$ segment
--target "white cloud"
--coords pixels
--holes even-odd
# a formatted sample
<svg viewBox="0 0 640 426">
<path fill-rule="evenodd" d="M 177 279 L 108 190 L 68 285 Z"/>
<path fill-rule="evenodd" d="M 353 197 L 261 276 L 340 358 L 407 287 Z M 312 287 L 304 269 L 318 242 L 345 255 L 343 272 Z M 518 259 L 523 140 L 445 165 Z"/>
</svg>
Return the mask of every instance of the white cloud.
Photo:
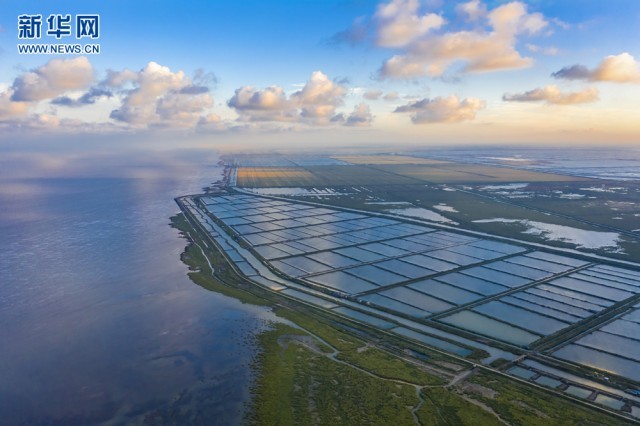
<svg viewBox="0 0 640 426">
<path fill-rule="evenodd" d="M 302 90 L 294 93 L 291 98 L 301 109 L 301 116 L 316 124 L 320 124 L 327 123 L 330 118 L 335 115 L 336 107 L 342 105 L 346 89 L 342 86 L 330 80 L 327 75 L 319 71 L 315 71 L 305 85 Z"/>
<path fill-rule="evenodd" d="M 593 88 L 587 88 L 583 90 L 575 92 L 567 92 L 563 93 L 556 85 L 549 85 L 542 88 L 538 88 L 519 94 L 505 94 L 502 99 L 506 101 L 527 102 L 545 102 L 551 105 L 564 105 L 588 103 L 594 102 L 598 100 L 599 93 L 597 89 Z"/>
<path fill-rule="evenodd" d="M 398 93 L 394 91 L 392 92 L 388 92 L 388 93 L 384 95 L 383 99 L 386 101 L 393 101 L 398 99 L 399 97 Z"/>
<path fill-rule="evenodd" d="M 111 73 L 111 85 L 121 85 L 129 82 L 133 83 L 133 88 L 125 91 L 125 95 L 119 108 L 111 112 L 111 118 L 129 125 L 142 128 L 151 126 L 172 127 L 194 127 L 213 105 L 213 99 L 207 87 L 194 86 L 192 80 L 185 75 L 183 71 L 172 72 L 168 67 L 162 66 L 154 62 L 149 62 L 140 72 L 133 74 L 128 70 L 118 73 Z"/>
<path fill-rule="evenodd" d="M 462 3 L 456 6 L 456 11 L 466 19 L 473 22 L 477 21 L 485 17 L 487 12 L 486 7 L 480 0 L 472 0 L 465 3 Z"/>
<path fill-rule="evenodd" d="M 304 122 L 310 124 L 329 124 L 336 115 L 336 108 L 343 104 L 343 99 L 347 92 L 343 86 L 331 80 L 322 71 L 315 71 L 301 89 L 288 96 L 282 87 L 273 86 L 263 89 L 257 89 L 251 86 L 245 86 L 236 90 L 234 95 L 227 104 L 238 112 L 240 121 L 251 122 L 265 121 L 284 122 Z"/>
<path fill-rule="evenodd" d="M 251 86 L 244 86 L 236 90 L 233 96 L 228 102 L 228 106 L 234 109 L 238 114 L 238 121 L 247 123 L 266 122 L 275 122 L 302 123 L 310 125 L 318 125 L 341 124 L 352 126 L 361 126 L 368 125 L 373 119 L 368 106 L 364 104 L 358 105 L 351 114 L 337 113 L 336 109 L 343 105 L 343 100 L 347 93 L 347 89 L 320 71 L 315 71 L 301 89 L 287 96 L 283 88 L 278 86 L 272 86 L 262 89 L 255 88 Z M 364 96 L 381 96 L 381 92 L 370 93 L 365 91 Z"/>
<path fill-rule="evenodd" d="M 107 76 L 102 83 L 108 87 L 115 88 L 119 88 L 123 86 L 128 83 L 132 83 L 138 80 L 138 73 L 135 72 L 128 69 L 125 69 L 121 71 L 107 70 Z"/>
<path fill-rule="evenodd" d="M 375 14 L 374 18 L 377 24 L 377 44 L 382 47 L 403 47 L 411 43 L 411 42 L 433 30 L 440 28 L 445 22 L 441 16 L 433 13 L 427 13 L 420 16 L 419 9 L 420 4 L 418 0 L 392 0 L 388 3 L 379 5 Z"/>
<path fill-rule="evenodd" d="M 171 92 L 158 100 L 157 105 L 156 112 L 160 119 L 159 125 L 165 127 L 173 127 L 190 128 L 197 124 L 203 116 L 203 112 L 213 106 L 213 98 L 209 93 L 205 93 L 196 95 L 191 95 L 178 92 Z"/>
<path fill-rule="evenodd" d="M 359 103 L 361 104 L 356 105 L 353 111 L 347 118 L 345 124 L 348 126 L 356 126 L 361 127 L 370 126 L 374 118 L 372 114 L 368 105 L 364 103 Z"/>
<path fill-rule="evenodd" d="M 428 33 L 421 37 L 417 37 L 407 44 L 405 51 L 392 57 L 383 63 L 379 73 L 381 78 L 413 78 L 423 76 L 441 77 L 457 60 L 465 63 L 463 72 L 478 72 L 529 67 L 533 62 L 532 58 L 522 57 L 515 47 L 520 36 L 537 34 L 549 24 L 540 13 L 529 13 L 526 5 L 518 0 L 497 7 L 486 13 L 480 13 L 483 3 L 475 2 L 467 9 L 490 27 L 489 31 L 482 26 L 437 34 Z"/>
<path fill-rule="evenodd" d="M 411 113 L 411 118 L 414 124 L 441 123 L 451 123 L 472 120 L 476 117 L 476 113 L 486 106 L 485 102 L 476 98 L 468 98 L 460 100 L 455 94 L 445 98 L 441 97 L 437 97 L 432 99 L 427 98 L 398 107 L 394 112 L 399 113 Z"/>
<path fill-rule="evenodd" d="M 94 73 L 92 65 L 86 57 L 79 57 L 72 59 L 52 59 L 46 64 L 22 75 L 16 78 L 13 83 L 12 90 L 13 88 L 12 100 L 20 102 L 25 102 L 38 101 L 55 97 L 69 91 L 84 89 L 90 85 L 94 78 Z"/>
<path fill-rule="evenodd" d="M 631 54 L 624 52 L 618 55 L 611 55 L 604 58 L 595 69 L 590 70 L 585 65 L 575 65 L 564 68 L 552 74 L 553 77 L 560 79 L 597 81 L 621 83 L 640 83 L 640 65 Z"/>
<path fill-rule="evenodd" d="M 26 102 L 20 102 L 12 101 L 11 99 L 13 95 L 13 90 L 9 88 L 2 92 L 0 92 L 0 121 L 25 116 L 28 112 L 30 104 Z"/>
<path fill-rule="evenodd" d="M 381 97 L 383 92 L 379 90 L 368 90 L 370 91 L 366 91 L 363 95 L 364 98 L 370 100 L 377 100 Z"/>
<path fill-rule="evenodd" d="M 245 86 L 236 90 L 234 96 L 229 100 L 228 105 L 236 110 L 239 115 L 241 121 L 280 121 L 285 122 L 297 120 L 297 111 L 293 102 L 289 100 L 283 88 L 276 86 L 271 86 L 261 90 L 249 86 Z"/>
</svg>

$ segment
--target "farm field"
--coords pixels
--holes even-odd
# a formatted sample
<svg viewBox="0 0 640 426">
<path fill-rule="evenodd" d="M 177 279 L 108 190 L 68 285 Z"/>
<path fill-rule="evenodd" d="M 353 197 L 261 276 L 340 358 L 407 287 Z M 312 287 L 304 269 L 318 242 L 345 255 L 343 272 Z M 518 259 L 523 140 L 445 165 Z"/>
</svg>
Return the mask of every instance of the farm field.
<svg viewBox="0 0 640 426">
<path fill-rule="evenodd" d="M 401 185 L 416 184 L 416 179 L 374 169 L 366 166 L 358 165 L 323 165 L 325 166 L 290 167 L 238 167 L 238 186 L 251 188 L 272 187 L 299 187 L 369 185 Z"/>
<path fill-rule="evenodd" d="M 370 156 L 351 158 L 353 165 L 314 165 L 310 161 L 304 168 L 293 164 L 289 167 L 238 167 L 238 186 L 243 187 L 302 187 L 323 185 L 328 186 L 372 185 L 409 185 L 421 182 L 430 183 L 448 183 L 452 184 L 473 183 L 536 182 L 557 182 L 590 181 L 590 179 L 497 167 L 450 163 L 426 159 L 406 160 L 396 158 L 376 160 L 370 160 Z"/>
<path fill-rule="evenodd" d="M 446 164 L 450 162 L 439 160 L 435 160 L 426 158 L 398 155 L 340 155 L 336 156 L 333 156 L 333 158 L 352 164 L 361 164 L 378 165 L 391 164 L 395 165 L 402 164 L 421 164 L 425 165 L 442 164 Z"/>
<path fill-rule="evenodd" d="M 410 164 L 376 165 L 375 168 L 384 171 L 411 177 L 431 183 L 500 183 L 523 182 L 557 182 L 580 181 L 591 181 L 591 179 L 575 177 L 549 173 L 544 173 L 508 168 L 456 163 L 448 163 L 446 164 L 418 165 Z"/>
<path fill-rule="evenodd" d="M 298 183 L 292 186 L 305 186 L 322 185 L 322 183 L 316 176 L 304 169 L 296 167 L 241 167 L 237 169 L 237 180 L 239 186 L 256 187 L 267 186 L 272 187 L 287 186 L 291 186 L 293 181 Z"/>
</svg>

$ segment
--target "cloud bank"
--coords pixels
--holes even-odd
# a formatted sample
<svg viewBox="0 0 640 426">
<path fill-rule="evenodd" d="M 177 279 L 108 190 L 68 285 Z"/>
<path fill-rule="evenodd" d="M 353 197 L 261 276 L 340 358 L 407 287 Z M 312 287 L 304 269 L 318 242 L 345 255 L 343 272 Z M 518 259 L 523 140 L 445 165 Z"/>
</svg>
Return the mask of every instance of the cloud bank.
<svg viewBox="0 0 640 426">
<path fill-rule="evenodd" d="M 583 65 L 578 64 L 566 67 L 552 74 L 552 77 L 559 79 L 574 80 L 584 80 L 598 82 L 631 83 L 640 83 L 640 65 L 631 54 L 624 52 L 618 55 L 611 55 L 606 57 L 600 62 L 596 68 L 590 69 Z"/>
<path fill-rule="evenodd" d="M 521 55 L 517 48 L 518 42 L 550 32 L 551 22 L 540 13 L 530 12 L 527 4 L 521 1 L 512 1 L 490 9 L 480 0 L 472 0 L 456 5 L 454 18 L 451 22 L 444 18 L 444 8 L 439 12 L 426 10 L 419 0 L 391 0 L 377 6 L 375 13 L 369 18 L 361 17 L 354 21 L 352 28 L 336 35 L 333 39 L 355 44 L 370 40 L 376 47 L 397 50 L 396 54 L 384 61 L 377 74 L 380 79 L 412 79 L 420 77 L 440 77 L 451 71 L 466 73 L 515 69 L 529 67 L 534 63 L 532 58 Z M 552 52 L 551 47 L 543 52 Z M 463 64 L 459 70 L 458 63 Z"/>
<path fill-rule="evenodd" d="M 337 113 L 337 108 L 343 105 L 347 89 L 340 84 L 332 80 L 325 74 L 320 71 L 315 71 L 301 89 L 288 96 L 283 88 L 278 86 L 272 86 L 262 89 L 246 86 L 238 88 L 227 104 L 237 112 L 239 121 L 248 122 L 259 122 L 263 121 L 301 123 L 311 125 L 328 125 L 334 123 L 341 123 L 347 125 L 367 125 L 373 120 L 368 107 L 364 104 L 357 106 L 355 111 L 347 117 L 342 113 Z M 370 98 L 374 96 L 370 94 Z"/>
<path fill-rule="evenodd" d="M 563 93 L 556 85 L 549 85 L 542 88 L 538 88 L 519 94 L 507 94 L 503 95 L 503 100 L 513 102 L 544 102 L 550 105 L 562 105 L 581 104 L 594 102 L 598 100 L 599 92 L 596 88 L 587 88 L 580 91 Z"/>
<path fill-rule="evenodd" d="M 412 122 L 416 124 L 445 123 L 453 123 L 472 120 L 476 118 L 476 113 L 480 110 L 485 108 L 486 102 L 476 98 L 468 98 L 460 100 L 455 94 L 445 98 L 441 97 L 430 99 L 426 98 L 406 104 L 395 109 L 394 113 L 410 113 Z"/>
</svg>

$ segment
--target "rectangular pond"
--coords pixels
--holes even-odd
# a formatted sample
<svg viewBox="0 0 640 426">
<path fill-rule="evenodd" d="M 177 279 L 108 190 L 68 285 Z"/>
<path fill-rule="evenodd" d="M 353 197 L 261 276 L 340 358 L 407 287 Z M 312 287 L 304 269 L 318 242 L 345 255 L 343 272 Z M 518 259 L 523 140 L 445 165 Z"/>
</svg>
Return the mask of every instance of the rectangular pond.
<svg viewBox="0 0 640 426">
<path fill-rule="evenodd" d="M 626 337 L 640 341 L 640 324 L 623 319 L 624 317 L 612 322 L 600 328 L 600 330 L 605 332 L 614 334 Z"/>
<path fill-rule="evenodd" d="M 515 325 L 542 335 L 549 335 L 569 326 L 567 322 L 562 321 L 549 317 L 538 314 L 534 312 L 497 301 L 490 301 L 490 302 L 474 307 L 474 311 L 497 319 L 509 324 Z"/>
<path fill-rule="evenodd" d="M 464 274 L 472 276 L 512 288 L 514 287 L 518 287 L 531 282 L 532 280 L 492 269 L 482 266 L 478 267 L 474 267 L 460 271 Z"/>
<path fill-rule="evenodd" d="M 571 276 L 566 277 L 560 277 L 550 282 L 553 286 L 561 287 L 587 294 L 592 295 L 604 299 L 617 302 L 628 298 L 634 295 L 634 293 L 596 284 L 586 281 L 576 279 Z"/>
<path fill-rule="evenodd" d="M 472 292 L 447 284 L 434 280 L 424 280 L 408 285 L 408 287 L 429 295 L 433 295 L 452 304 L 460 305 L 476 301 L 483 298 L 485 296 Z"/>
<path fill-rule="evenodd" d="M 434 258 L 455 264 L 461 266 L 465 266 L 478 263 L 482 261 L 481 259 L 454 252 L 449 250 L 441 249 L 430 251 L 426 254 L 430 257 Z"/>
<path fill-rule="evenodd" d="M 386 270 L 369 265 L 364 265 L 343 270 L 345 272 L 364 279 L 373 283 L 379 286 L 386 286 L 399 283 L 407 280 L 407 278 L 403 276 L 395 274 Z"/>
<path fill-rule="evenodd" d="M 347 247 L 339 249 L 332 250 L 335 252 L 362 262 L 372 262 L 385 259 L 386 257 L 383 255 L 376 253 L 357 247 Z"/>
<path fill-rule="evenodd" d="M 415 265 L 396 259 L 392 259 L 374 263 L 373 265 L 395 273 L 400 274 L 410 279 L 415 279 L 432 275 L 435 271 L 424 268 L 419 267 Z"/>
<path fill-rule="evenodd" d="M 315 273 L 327 271 L 331 269 L 331 267 L 304 256 L 298 256 L 282 259 L 281 262 L 282 262 L 304 271 L 310 274 Z"/>
<path fill-rule="evenodd" d="M 573 277 L 584 281 L 588 281 L 594 283 L 627 291 L 634 293 L 640 292 L 640 287 L 638 287 L 637 283 L 627 283 L 618 279 L 614 277 L 604 277 L 597 275 L 592 272 L 587 274 L 588 270 L 570 275 Z"/>
<path fill-rule="evenodd" d="M 553 273 L 517 264 L 504 261 L 498 261 L 496 262 L 492 262 L 485 265 L 483 267 L 528 279 L 532 281 L 536 281 L 553 275 Z"/>
<path fill-rule="evenodd" d="M 542 260 L 546 262 L 551 262 L 576 268 L 586 265 L 589 263 L 582 260 L 571 258 L 573 257 L 560 256 L 556 254 L 549 253 L 542 251 L 535 251 L 530 253 L 525 254 L 526 257 L 529 257 Z"/>
<path fill-rule="evenodd" d="M 424 311 L 396 300 L 389 298 L 379 294 L 371 294 L 361 297 L 361 299 L 372 303 L 390 310 L 405 314 L 406 315 L 417 318 L 424 317 L 427 313 Z"/>
<path fill-rule="evenodd" d="M 519 346 L 526 346 L 539 339 L 541 336 L 480 314 L 472 311 L 464 310 L 439 319 L 439 321 L 448 324 L 482 335 Z"/>
<path fill-rule="evenodd" d="M 439 349 L 464 357 L 471 355 L 472 351 L 449 342 L 427 335 L 402 327 L 398 327 L 390 330 L 395 333 L 404 336 L 433 347 Z"/>
<path fill-rule="evenodd" d="M 582 292 L 570 290 L 570 289 L 553 285 L 553 281 L 549 282 L 550 283 L 541 284 L 531 289 L 526 290 L 528 291 L 539 290 L 549 294 L 565 296 L 575 300 L 587 302 L 588 305 L 593 306 L 598 306 L 600 311 L 601 310 L 614 304 L 614 302 L 612 301 L 590 295 Z"/>
<path fill-rule="evenodd" d="M 514 293 L 511 296 L 525 301 L 565 312 L 569 314 L 583 318 L 587 317 L 600 310 L 601 308 L 596 305 L 592 305 L 585 302 L 559 295 L 543 291 L 541 291 L 534 293 L 537 289 L 534 288 Z"/>
<path fill-rule="evenodd" d="M 537 373 L 531 370 L 523 368 L 519 366 L 515 366 L 506 371 L 509 374 L 518 377 L 525 380 L 528 380 L 537 375 Z"/>
<path fill-rule="evenodd" d="M 429 313 L 434 313 L 453 308 L 455 305 L 451 304 L 439 299 L 405 287 L 397 287 L 380 292 L 384 296 L 394 299 L 423 310 Z"/>
<path fill-rule="evenodd" d="M 501 302 L 516 306 L 534 312 L 572 324 L 581 320 L 581 317 L 572 315 L 564 311 L 542 306 L 536 303 L 534 303 L 512 296 L 506 296 L 499 299 Z"/>
<path fill-rule="evenodd" d="M 377 288 L 374 284 L 345 273 L 341 271 L 335 271 L 313 276 L 308 278 L 308 281 L 320 284 L 346 293 L 353 294 L 371 290 Z"/>
<path fill-rule="evenodd" d="M 555 274 L 558 273 L 562 273 L 567 271 L 573 269 L 571 266 L 563 265 L 550 262 L 525 256 L 518 256 L 514 257 L 508 258 L 504 260 L 509 263 L 514 263 L 519 265 L 537 269 Z"/>
<path fill-rule="evenodd" d="M 636 361 L 640 361 L 640 341 L 621 336 L 600 331 L 595 331 L 574 342 L 574 343 L 593 348 L 602 351 L 632 359 Z"/>
<path fill-rule="evenodd" d="M 340 268 L 358 265 L 360 262 L 354 259 L 337 253 L 332 251 L 323 251 L 325 252 L 314 253 L 307 256 L 307 257 L 319 262 L 320 262 L 333 268 Z"/>
<path fill-rule="evenodd" d="M 382 255 L 386 257 L 391 257 L 400 256 L 408 253 L 408 251 L 380 243 L 371 243 L 367 244 L 358 246 L 359 248 L 363 249 Z"/>
<path fill-rule="evenodd" d="M 508 287 L 489 282 L 487 281 L 456 272 L 439 276 L 435 280 L 449 284 L 460 288 L 466 290 L 485 295 L 494 295 L 510 289 Z"/>
<path fill-rule="evenodd" d="M 389 330 L 397 325 L 390 322 L 377 317 L 372 316 L 346 307 L 339 307 L 333 309 L 333 311 L 341 314 L 348 317 L 360 322 L 363 322 L 384 330 Z"/>
<path fill-rule="evenodd" d="M 450 270 L 459 267 L 458 265 L 430 257 L 426 254 L 416 254 L 414 255 L 406 256 L 399 259 L 403 261 L 411 263 L 417 266 L 422 267 L 439 272 L 449 271 Z"/>
<path fill-rule="evenodd" d="M 329 309 L 339 306 L 334 303 L 321 298 L 303 292 L 298 290 L 292 289 L 286 289 L 281 292 L 297 299 L 305 301 L 310 303 L 314 305 Z"/>
<path fill-rule="evenodd" d="M 602 370 L 640 382 L 640 363 L 584 346 L 576 344 L 569 344 L 554 352 L 553 356 L 587 366 Z"/>
</svg>

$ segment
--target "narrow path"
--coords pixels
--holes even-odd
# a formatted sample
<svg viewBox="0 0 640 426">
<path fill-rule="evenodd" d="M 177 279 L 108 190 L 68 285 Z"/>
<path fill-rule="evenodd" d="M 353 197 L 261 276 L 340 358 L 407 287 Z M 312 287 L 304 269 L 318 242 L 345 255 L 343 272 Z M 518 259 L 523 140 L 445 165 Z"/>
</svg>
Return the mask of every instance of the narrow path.
<svg viewBox="0 0 640 426">
<path fill-rule="evenodd" d="M 425 387 L 416 387 L 416 393 L 418 400 L 418 404 L 410 410 L 415 423 L 420 426 L 422 426 L 422 423 L 421 423 L 417 414 L 420 409 L 424 403 L 425 401 L 422 392 L 424 388 Z"/>
<path fill-rule="evenodd" d="M 464 371 L 452 378 L 452 380 L 444 387 L 450 387 L 454 386 L 461 381 L 462 381 L 468 377 L 473 372 L 473 368 Z"/>
<path fill-rule="evenodd" d="M 424 386 L 398 379 L 384 377 L 343 360 L 336 358 L 340 354 L 339 350 L 323 339 L 303 327 L 299 327 L 303 330 L 323 344 L 330 348 L 334 352 L 330 353 L 325 353 L 320 351 L 317 347 L 309 345 L 303 341 L 297 339 L 296 342 L 304 346 L 316 354 L 328 358 L 337 363 L 348 366 L 369 376 L 377 379 L 412 387 L 415 389 L 418 402 L 415 406 L 411 408 L 411 413 L 416 425 L 422 426 L 417 416 L 417 412 L 423 404 L 424 400 L 422 396 L 422 391 Z"/>
<path fill-rule="evenodd" d="M 210 261 L 202 247 L 196 242 L 189 232 L 186 232 L 190 239 L 193 244 L 198 247 L 202 255 L 206 261 L 210 269 L 212 275 L 213 275 L 215 271 Z"/>
<path fill-rule="evenodd" d="M 498 421 L 504 424 L 509 426 L 510 424 L 501 418 L 492 408 L 481 402 L 473 399 L 463 394 L 459 394 L 460 397 L 466 401 L 477 406 L 487 412 L 495 416 Z"/>
<path fill-rule="evenodd" d="M 452 387 L 466 379 L 474 370 L 473 368 L 465 370 L 456 375 L 445 385 L 432 385 L 424 386 L 398 379 L 384 377 L 343 360 L 336 358 L 340 354 L 339 350 L 318 336 L 303 327 L 299 327 L 312 337 L 328 347 L 334 352 L 326 353 L 320 351 L 317 346 L 313 346 L 308 344 L 302 340 L 296 340 L 297 343 L 304 346 L 316 354 L 330 359 L 336 362 L 347 366 L 377 379 L 413 387 L 415 390 L 418 401 L 416 405 L 410 409 L 411 414 L 415 424 L 421 426 L 422 425 L 417 414 L 426 401 L 422 392 L 429 388 L 447 388 Z M 464 395 L 459 395 L 464 400 L 477 406 L 493 415 L 503 424 L 507 424 L 493 409 L 482 403 Z"/>
</svg>

